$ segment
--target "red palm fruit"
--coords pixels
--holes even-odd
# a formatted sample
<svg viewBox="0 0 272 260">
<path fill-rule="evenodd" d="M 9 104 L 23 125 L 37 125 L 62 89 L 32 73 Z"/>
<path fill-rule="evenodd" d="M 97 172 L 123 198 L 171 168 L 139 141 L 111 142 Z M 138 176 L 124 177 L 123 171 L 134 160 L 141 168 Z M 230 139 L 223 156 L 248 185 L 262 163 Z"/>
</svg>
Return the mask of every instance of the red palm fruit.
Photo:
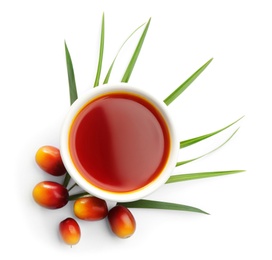
<svg viewBox="0 0 272 260">
<path fill-rule="evenodd" d="M 75 216 L 79 218 L 79 219 L 91 221 L 98 220 L 100 220 L 106 217 L 108 213 L 108 208 L 106 203 L 105 200 L 100 199 L 96 197 L 83 197 L 76 200 L 73 208 Z"/>
<path fill-rule="evenodd" d="M 133 215 L 132 214 L 126 207 L 120 205 L 114 206 L 116 207 L 111 208 L 108 214 L 108 219 L 110 226 L 110 227 L 114 234 L 121 238 L 127 238 L 131 236 L 135 232 L 136 228 L 136 222 Z"/>
<path fill-rule="evenodd" d="M 81 232 L 80 227 L 76 220 L 72 218 L 67 218 L 60 222 L 59 227 L 59 232 L 62 239 L 65 243 L 72 246 L 73 245 L 77 244 L 79 241 L 81 236 Z"/>
<path fill-rule="evenodd" d="M 60 176 L 65 174 L 66 170 L 62 161 L 62 160 L 59 149 L 53 146 L 46 145 L 39 148 L 36 153 L 35 158 L 36 162 L 42 170 L 54 176 Z"/>
<path fill-rule="evenodd" d="M 50 181 L 42 181 L 35 186 L 32 193 L 34 200 L 41 206 L 50 209 L 56 209 L 60 208 L 64 206 L 68 203 L 69 196 L 68 191 L 64 186 L 58 183 Z"/>
</svg>

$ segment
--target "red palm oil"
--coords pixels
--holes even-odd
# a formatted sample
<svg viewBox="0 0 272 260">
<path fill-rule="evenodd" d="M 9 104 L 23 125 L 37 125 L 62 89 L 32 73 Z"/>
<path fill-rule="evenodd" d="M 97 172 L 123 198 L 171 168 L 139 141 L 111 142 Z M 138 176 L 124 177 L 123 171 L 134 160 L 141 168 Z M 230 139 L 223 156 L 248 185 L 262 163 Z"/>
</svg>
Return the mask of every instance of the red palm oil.
<svg viewBox="0 0 272 260">
<path fill-rule="evenodd" d="M 69 148 L 72 160 L 75 166 L 85 179 L 89 181 L 98 188 L 114 192 L 128 192 L 137 190 L 145 186 L 157 178 L 167 162 L 170 149 L 170 138 L 168 129 L 163 117 L 160 113 L 150 102 L 135 94 L 127 93 L 115 93 L 113 92 L 100 96 L 89 102 L 81 109 L 74 119 L 70 129 L 69 142 Z"/>
</svg>

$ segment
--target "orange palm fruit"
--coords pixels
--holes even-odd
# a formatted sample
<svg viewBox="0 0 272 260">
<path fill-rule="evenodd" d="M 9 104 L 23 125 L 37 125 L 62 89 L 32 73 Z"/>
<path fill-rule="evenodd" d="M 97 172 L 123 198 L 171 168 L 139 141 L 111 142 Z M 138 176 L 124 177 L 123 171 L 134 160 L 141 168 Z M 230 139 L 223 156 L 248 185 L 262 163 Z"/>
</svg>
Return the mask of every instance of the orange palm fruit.
<svg viewBox="0 0 272 260">
<path fill-rule="evenodd" d="M 121 238 L 127 238 L 134 234 L 134 233 L 136 229 L 136 222 L 134 217 L 130 211 L 125 207 L 120 205 L 117 205 L 110 209 L 108 215 L 108 220 L 110 227 L 114 234 Z"/>
<path fill-rule="evenodd" d="M 66 170 L 64 164 L 63 164 L 59 149 L 53 146 L 45 145 L 47 146 L 43 146 L 38 149 L 35 156 L 35 160 L 39 167 L 46 172 L 54 176 L 60 176 L 65 174 Z"/>
<path fill-rule="evenodd" d="M 59 227 L 59 232 L 62 239 L 65 243 L 72 246 L 73 245 L 77 244 L 80 240 L 81 236 L 81 232 L 80 227 L 76 220 L 72 218 L 69 217 L 60 222 Z"/>
<path fill-rule="evenodd" d="M 68 191 L 64 186 L 56 182 L 48 181 L 42 181 L 35 186 L 32 192 L 32 195 L 35 201 L 41 206 L 50 209 L 56 209 L 60 208 L 64 206 L 68 203 L 69 196 Z"/>
<path fill-rule="evenodd" d="M 79 218 L 79 219 L 91 221 L 98 220 L 100 220 L 106 217 L 108 213 L 108 209 L 107 205 L 105 201 L 99 198 L 89 196 L 91 197 L 83 197 L 78 199 L 74 202 L 74 206 L 73 208 L 75 216 Z"/>
</svg>

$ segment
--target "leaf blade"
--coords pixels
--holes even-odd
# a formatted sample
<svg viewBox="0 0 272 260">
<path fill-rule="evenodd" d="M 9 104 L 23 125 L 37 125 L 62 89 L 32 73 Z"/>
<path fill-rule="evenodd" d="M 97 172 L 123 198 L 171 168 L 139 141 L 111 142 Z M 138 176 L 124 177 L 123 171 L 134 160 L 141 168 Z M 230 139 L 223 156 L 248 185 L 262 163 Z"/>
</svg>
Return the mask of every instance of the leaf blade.
<svg viewBox="0 0 272 260">
<path fill-rule="evenodd" d="M 132 56 L 124 74 L 122 79 L 121 82 L 126 82 L 126 84 L 129 80 L 135 65 L 139 55 L 148 30 L 151 20 L 151 18 L 150 18 L 147 23 L 143 32 L 139 40 L 135 50 Z"/>
<path fill-rule="evenodd" d="M 97 87 L 99 85 L 101 73 L 102 68 L 102 64 L 104 51 L 104 47 L 105 29 L 105 23 L 104 14 L 103 12 L 102 18 L 101 31 L 100 38 L 100 42 L 99 55 L 97 69 L 94 85 L 94 87 Z"/>
<path fill-rule="evenodd" d="M 195 72 L 185 81 L 177 88 L 166 98 L 164 99 L 164 103 L 167 105 L 169 105 L 184 91 L 190 86 L 193 82 L 207 67 L 211 62 L 214 59 L 212 58 L 209 60 L 203 65 Z"/>
<path fill-rule="evenodd" d="M 238 173 L 245 172 L 245 170 L 232 170 L 230 171 L 222 171 L 204 172 L 195 173 L 181 174 L 173 175 L 167 180 L 166 184 L 185 181 L 198 179 L 205 178 L 215 177 L 220 176 L 234 174 Z"/>
<path fill-rule="evenodd" d="M 193 161 L 197 160 L 214 152 L 226 144 L 235 134 L 239 129 L 240 128 L 236 129 L 232 135 L 223 143 L 214 149 L 202 155 L 195 158 L 184 161 L 177 162 L 176 167 L 186 164 Z"/>
<path fill-rule="evenodd" d="M 73 65 L 69 50 L 67 45 L 65 41 L 65 52 L 66 62 L 68 78 L 69 87 L 70 103 L 72 105 L 74 101 L 78 98 L 77 91 L 76 82 L 74 72 Z"/>
<path fill-rule="evenodd" d="M 110 66 L 107 73 L 105 78 L 103 82 L 103 84 L 107 84 L 109 80 L 111 73 L 112 70 L 116 60 L 123 47 L 130 38 L 145 24 L 143 24 L 141 25 L 135 29 L 123 43 L 119 49 Z"/>
<path fill-rule="evenodd" d="M 198 208 L 181 204 L 166 202 L 142 199 L 137 201 L 131 202 L 127 202 L 117 203 L 117 205 L 122 205 L 129 208 L 137 208 L 154 209 L 173 210 L 185 211 L 192 212 L 200 213 L 205 214 L 210 214 Z"/>
<path fill-rule="evenodd" d="M 218 130 L 204 135 L 189 139 L 185 140 L 180 142 L 180 147 L 181 149 L 191 145 L 199 142 L 215 135 L 225 130 L 233 125 L 242 119 L 245 116 L 242 116 L 237 120 L 226 126 Z"/>
</svg>

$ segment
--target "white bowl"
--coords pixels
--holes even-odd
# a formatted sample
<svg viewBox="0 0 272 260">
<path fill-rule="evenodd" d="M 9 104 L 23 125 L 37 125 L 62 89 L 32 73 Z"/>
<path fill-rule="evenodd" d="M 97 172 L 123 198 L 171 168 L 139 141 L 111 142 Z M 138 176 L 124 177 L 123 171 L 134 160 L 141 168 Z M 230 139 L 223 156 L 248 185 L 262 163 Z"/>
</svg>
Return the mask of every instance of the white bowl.
<svg viewBox="0 0 272 260">
<path fill-rule="evenodd" d="M 72 104 L 67 114 L 62 127 L 60 141 L 60 150 L 64 165 L 73 180 L 84 190 L 94 196 L 107 200 L 117 202 L 125 202 L 134 201 L 143 198 L 156 190 L 160 187 L 167 181 L 176 165 L 179 148 L 179 142 L 175 133 L 174 124 L 168 111 L 167 105 L 162 101 L 158 100 L 145 91 L 134 86 L 132 86 L 126 83 L 119 83 L 114 85 L 103 85 L 89 90 Z M 139 97 L 146 101 L 156 109 L 164 120 L 168 134 L 169 140 L 168 156 L 160 172 L 156 178 L 152 179 L 149 183 L 144 186 L 134 190 L 122 191 L 113 190 L 100 187 L 83 177 L 82 173 L 75 164 L 70 151 L 70 144 L 69 142 L 71 127 L 75 119 L 85 106 L 101 96 L 106 96 L 114 93 L 125 93 Z M 107 160 L 105 158 L 105 165 L 107 164 Z"/>
</svg>

